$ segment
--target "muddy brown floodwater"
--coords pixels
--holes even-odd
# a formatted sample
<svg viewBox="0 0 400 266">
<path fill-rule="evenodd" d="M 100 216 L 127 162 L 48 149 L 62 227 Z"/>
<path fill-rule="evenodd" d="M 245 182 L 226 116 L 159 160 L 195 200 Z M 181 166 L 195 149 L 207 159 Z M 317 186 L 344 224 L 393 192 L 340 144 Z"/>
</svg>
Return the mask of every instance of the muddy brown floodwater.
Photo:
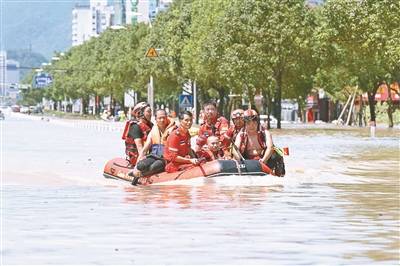
<svg viewBox="0 0 400 266">
<path fill-rule="evenodd" d="M 19 115 L 0 120 L 2 136 L 1 207 L 1 263 L 6 264 L 279 264 L 361 264 L 398 265 L 400 260 L 399 211 L 399 130 L 377 129 L 376 138 L 369 138 L 369 129 L 297 126 L 292 125 L 280 131 L 273 130 L 274 142 L 279 146 L 290 146 L 290 156 L 286 158 L 287 176 L 283 178 L 269 177 L 247 177 L 233 176 L 208 179 L 204 178 L 149 187 L 131 187 L 128 183 L 102 178 L 102 168 L 108 159 L 123 155 L 123 145 L 119 131 L 108 131 L 101 128 L 78 128 L 50 120 L 33 120 Z"/>
</svg>

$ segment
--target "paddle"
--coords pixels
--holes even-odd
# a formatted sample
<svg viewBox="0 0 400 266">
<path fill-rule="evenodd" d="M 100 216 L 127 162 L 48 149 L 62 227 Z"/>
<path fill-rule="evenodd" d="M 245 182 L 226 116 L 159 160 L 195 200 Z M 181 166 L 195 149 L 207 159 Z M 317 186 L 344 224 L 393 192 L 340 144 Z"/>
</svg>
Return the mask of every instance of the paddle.
<svg viewBox="0 0 400 266">
<path fill-rule="evenodd" d="M 238 155 L 239 155 L 240 159 L 241 162 L 244 163 L 245 159 L 241 153 L 239 149 L 233 141 L 234 140 L 230 139 L 232 145 Z"/>
</svg>

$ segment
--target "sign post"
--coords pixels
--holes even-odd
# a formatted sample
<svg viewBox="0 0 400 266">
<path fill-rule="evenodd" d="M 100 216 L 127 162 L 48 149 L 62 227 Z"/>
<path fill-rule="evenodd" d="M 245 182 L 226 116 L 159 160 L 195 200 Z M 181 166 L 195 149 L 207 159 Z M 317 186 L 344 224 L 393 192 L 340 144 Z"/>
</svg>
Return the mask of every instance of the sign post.
<svg viewBox="0 0 400 266">
<path fill-rule="evenodd" d="M 149 83 L 148 87 L 147 96 L 147 102 L 150 106 L 153 112 L 154 112 L 154 95 L 153 78 L 151 74 Z"/>
<path fill-rule="evenodd" d="M 154 83 L 152 75 L 150 75 L 150 77 L 147 94 L 147 101 L 154 113 Z M 155 48 L 154 47 L 150 47 L 147 51 L 145 55 L 146 57 L 151 58 L 157 58 L 158 56 L 158 54 Z"/>
<path fill-rule="evenodd" d="M 193 106 L 194 111 L 195 123 L 198 124 L 198 120 L 197 107 L 197 91 L 196 80 L 194 80 L 193 83 Z"/>
</svg>

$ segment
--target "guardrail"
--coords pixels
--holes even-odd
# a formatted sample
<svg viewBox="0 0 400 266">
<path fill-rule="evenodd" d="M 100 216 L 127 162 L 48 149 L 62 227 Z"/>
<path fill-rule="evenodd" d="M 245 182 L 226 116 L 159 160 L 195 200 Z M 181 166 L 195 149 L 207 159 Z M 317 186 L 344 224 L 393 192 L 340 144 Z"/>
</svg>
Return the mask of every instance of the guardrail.
<svg viewBox="0 0 400 266">
<path fill-rule="evenodd" d="M 91 129 L 98 131 L 123 131 L 125 124 L 124 122 L 113 122 L 93 120 L 84 120 L 62 119 L 54 117 L 54 118 L 46 116 L 32 115 L 25 114 L 19 113 L 12 113 L 11 116 L 16 118 L 27 119 L 37 121 L 42 121 L 51 123 L 57 125 L 74 128 Z"/>
</svg>

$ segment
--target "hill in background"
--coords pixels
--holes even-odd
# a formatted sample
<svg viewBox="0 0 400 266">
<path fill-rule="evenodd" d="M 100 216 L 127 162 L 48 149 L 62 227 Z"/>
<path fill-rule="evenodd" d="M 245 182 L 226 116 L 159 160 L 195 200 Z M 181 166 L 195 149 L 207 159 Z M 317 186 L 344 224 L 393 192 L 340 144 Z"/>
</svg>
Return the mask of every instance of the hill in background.
<svg viewBox="0 0 400 266">
<path fill-rule="evenodd" d="M 50 1 L 45 0 L 41 1 L 3 1 L 2 17 L 3 47 L 6 50 L 29 50 L 43 55 L 49 60 L 52 56 L 54 51 L 66 51 L 71 45 L 72 10 L 76 3 L 88 3 L 88 1 L 78 0 L 64 1 L 66 0 L 54 0 Z"/>
<path fill-rule="evenodd" d="M 42 62 L 47 62 L 47 59 L 41 54 L 37 53 L 27 50 L 8 50 L 7 53 L 7 57 L 14 60 L 18 61 L 20 64 L 20 80 L 23 80 L 26 75 L 31 71 L 32 71 L 32 68 L 36 68 L 40 67 Z"/>
</svg>

